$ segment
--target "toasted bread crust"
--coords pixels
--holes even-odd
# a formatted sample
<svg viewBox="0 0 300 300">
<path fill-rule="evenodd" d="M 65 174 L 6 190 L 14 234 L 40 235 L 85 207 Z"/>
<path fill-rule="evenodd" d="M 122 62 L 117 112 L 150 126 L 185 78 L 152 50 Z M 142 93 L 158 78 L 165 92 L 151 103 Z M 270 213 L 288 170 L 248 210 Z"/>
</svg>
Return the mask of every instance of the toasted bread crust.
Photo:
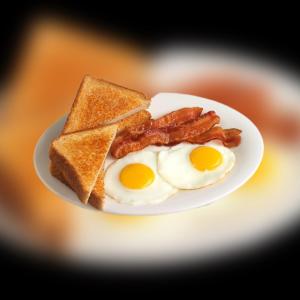
<svg viewBox="0 0 300 300">
<path fill-rule="evenodd" d="M 81 201 L 86 204 L 93 189 L 106 157 L 117 130 L 117 125 L 111 125 L 100 128 L 64 135 L 53 141 L 50 151 L 50 157 L 54 165 L 61 173 L 60 177 L 64 178 L 64 182 L 67 182 L 77 194 Z"/>
<path fill-rule="evenodd" d="M 66 185 L 70 188 L 72 189 L 71 185 L 67 182 L 67 181 L 60 170 L 60 168 L 55 164 L 54 163 L 52 160 L 50 163 L 50 171 L 52 175 L 53 176 L 55 177 L 60 181 Z"/>
<path fill-rule="evenodd" d="M 53 147 L 50 152 L 50 156 L 52 160 L 56 166 L 60 166 L 61 172 L 57 178 L 62 179 L 63 179 L 63 183 L 64 183 L 72 188 L 77 194 L 79 199 L 84 203 L 85 203 L 88 192 L 84 186 L 84 184 L 77 171 L 73 166 L 72 163 L 70 163 L 66 157 Z M 67 182 L 65 178 L 69 178 Z"/>
<path fill-rule="evenodd" d="M 66 122 L 62 133 L 64 134 L 97 127 L 110 124 L 148 107 L 151 102 L 141 93 L 106 81 L 97 79 L 87 75 L 83 79 L 76 97 L 73 103 L 70 113 Z"/>
<path fill-rule="evenodd" d="M 99 174 L 96 182 L 91 194 L 90 195 L 88 202 L 90 204 L 97 209 L 101 210 L 103 206 L 103 202 L 105 197 L 104 182 L 104 173 L 103 169 L 102 169 Z M 73 190 L 72 186 L 69 184 L 57 166 L 52 162 L 51 161 L 50 168 L 51 174 L 59 180 Z"/>
<path fill-rule="evenodd" d="M 103 206 L 103 201 L 105 196 L 104 183 L 104 176 L 105 174 L 103 170 L 101 170 L 100 174 L 99 174 L 95 185 L 89 198 L 89 200 L 88 202 L 94 207 L 101 210 Z"/>
</svg>

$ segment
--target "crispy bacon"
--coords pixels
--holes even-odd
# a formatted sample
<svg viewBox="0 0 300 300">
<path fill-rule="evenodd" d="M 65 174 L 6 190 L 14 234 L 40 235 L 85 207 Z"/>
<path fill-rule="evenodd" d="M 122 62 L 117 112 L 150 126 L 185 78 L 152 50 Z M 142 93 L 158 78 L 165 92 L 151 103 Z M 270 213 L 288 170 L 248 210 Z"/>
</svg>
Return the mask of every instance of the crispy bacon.
<svg viewBox="0 0 300 300">
<path fill-rule="evenodd" d="M 128 128 L 121 134 L 123 137 L 129 135 L 127 134 L 134 135 L 139 135 L 146 131 L 150 129 L 157 129 L 167 127 L 175 127 L 185 123 L 196 119 L 200 116 L 203 109 L 199 107 L 193 107 L 191 108 L 184 108 L 174 111 L 163 116 L 157 119 L 152 119 L 140 125 L 134 126 Z"/>
<path fill-rule="evenodd" d="M 230 148 L 231 147 L 235 147 L 239 145 L 241 141 L 241 135 L 240 137 L 241 130 L 233 128 L 231 129 L 224 129 L 220 127 L 214 127 L 204 133 L 186 140 L 188 141 L 187 142 L 195 144 L 202 144 L 216 139 L 220 140 L 223 144 L 225 146 Z"/>
<path fill-rule="evenodd" d="M 205 132 L 220 122 L 220 118 L 216 114 L 214 111 L 209 111 L 203 115 L 198 118 L 198 119 L 170 129 L 169 130 L 170 137 L 169 142 L 172 143 L 180 142 L 201 134 Z"/>
<path fill-rule="evenodd" d="M 234 147 L 239 145 L 241 141 L 240 130 L 235 128 L 229 129 L 224 129 L 220 127 L 213 127 L 220 122 L 220 119 L 213 110 L 202 115 L 201 116 L 202 108 L 196 107 L 184 108 L 170 113 L 155 120 L 151 119 L 140 125 L 130 127 L 121 132 L 114 141 L 111 148 L 112 157 L 119 158 L 123 157 L 129 153 L 140 150 L 150 145 L 174 145 L 183 142 L 187 142 L 197 144 L 202 144 L 215 139 L 219 140 L 227 147 Z"/>
<path fill-rule="evenodd" d="M 120 139 L 116 139 L 113 144 L 111 148 L 111 152 L 112 156 L 116 158 L 120 158 L 126 155 L 131 152 L 140 150 L 150 145 L 167 145 L 179 143 L 200 135 L 219 123 L 220 119 L 214 111 L 210 111 L 194 120 L 177 126 L 171 126 L 159 128 L 149 128 L 141 134 L 137 136 L 133 135 L 128 135 Z"/>
</svg>

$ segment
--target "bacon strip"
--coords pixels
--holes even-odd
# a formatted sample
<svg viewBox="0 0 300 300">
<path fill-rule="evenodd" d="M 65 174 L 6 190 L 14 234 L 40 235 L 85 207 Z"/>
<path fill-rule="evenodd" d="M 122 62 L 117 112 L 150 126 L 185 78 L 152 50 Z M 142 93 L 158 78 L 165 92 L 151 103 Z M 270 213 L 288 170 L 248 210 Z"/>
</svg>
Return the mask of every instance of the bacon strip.
<svg viewBox="0 0 300 300">
<path fill-rule="evenodd" d="M 174 143 L 184 141 L 195 136 L 200 135 L 208 130 L 220 122 L 220 118 L 218 117 L 214 111 L 209 111 L 200 117 L 196 120 L 184 124 L 170 129 L 169 132 L 170 136 L 169 143 Z"/>
<path fill-rule="evenodd" d="M 222 141 L 223 145 L 230 148 L 231 147 L 235 147 L 239 145 L 241 141 L 241 135 L 240 137 L 241 130 L 233 128 L 231 129 L 224 129 L 220 127 L 214 127 L 212 128 L 206 132 L 197 136 L 191 138 L 187 140 L 187 142 L 195 144 L 202 144 L 210 141 L 216 139 Z"/>
<path fill-rule="evenodd" d="M 147 130 L 152 129 L 156 129 L 173 126 L 174 127 L 178 126 L 187 122 L 192 121 L 198 118 L 201 114 L 203 108 L 197 107 L 190 108 L 184 108 L 174 111 L 154 120 L 152 119 L 142 124 L 135 126 L 130 127 L 126 129 L 126 132 L 123 132 L 122 135 L 123 137 L 129 134 L 132 135 L 139 135 Z"/>
<path fill-rule="evenodd" d="M 150 128 L 143 133 L 137 136 L 129 135 L 124 138 L 115 140 L 111 148 L 111 153 L 113 157 L 118 158 L 124 157 L 126 155 L 131 152 L 141 150 L 150 145 L 167 145 L 179 143 L 186 140 L 200 135 L 219 123 L 220 119 L 214 111 L 210 111 L 197 119 L 181 125 L 173 127 L 173 126 L 166 127 L 160 128 Z"/>
</svg>

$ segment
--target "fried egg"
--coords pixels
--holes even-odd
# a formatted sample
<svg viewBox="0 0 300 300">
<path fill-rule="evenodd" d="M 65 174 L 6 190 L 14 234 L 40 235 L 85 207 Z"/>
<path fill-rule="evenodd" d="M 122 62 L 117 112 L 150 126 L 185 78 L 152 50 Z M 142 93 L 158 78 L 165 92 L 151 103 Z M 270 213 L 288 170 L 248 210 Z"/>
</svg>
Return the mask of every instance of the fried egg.
<svg viewBox="0 0 300 300">
<path fill-rule="evenodd" d="M 158 172 L 168 183 L 177 188 L 182 189 L 196 189 L 215 183 L 225 176 L 233 167 L 235 162 L 235 154 L 229 149 L 213 142 L 202 145 L 194 145 L 183 143 L 166 150 L 159 152 L 158 157 Z"/>
<path fill-rule="evenodd" d="M 121 203 L 133 205 L 140 205 L 158 203 L 163 201 L 178 191 L 178 190 L 161 178 L 157 171 L 157 154 L 158 153 L 146 150 L 135 152 L 129 154 L 123 158 L 115 161 L 110 165 L 106 171 L 104 180 L 105 190 L 108 196 L 109 196 Z"/>
</svg>

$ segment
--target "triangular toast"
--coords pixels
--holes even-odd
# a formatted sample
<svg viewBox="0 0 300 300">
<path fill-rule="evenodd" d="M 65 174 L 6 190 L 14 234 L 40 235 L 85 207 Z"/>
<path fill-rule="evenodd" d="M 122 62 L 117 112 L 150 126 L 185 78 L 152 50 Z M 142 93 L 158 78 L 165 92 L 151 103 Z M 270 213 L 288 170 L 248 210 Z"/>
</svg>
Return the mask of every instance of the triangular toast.
<svg viewBox="0 0 300 300">
<path fill-rule="evenodd" d="M 104 171 L 101 171 L 99 175 L 93 190 L 91 194 L 88 202 L 97 209 L 101 209 L 103 205 L 103 200 L 105 195 L 104 192 Z M 150 119 L 152 115 L 148 111 L 144 110 L 136 113 L 124 119 L 117 123 L 118 125 L 118 133 L 128 127 L 140 124 Z M 70 187 L 70 185 L 64 177 L 62 173 L 61 174 L 60 169 L 52 160 L 50 166 L 50 171 L 52 175 Z"/>
<path fill-rule="evenodd" d="M 64 134 L 97 127 L 114 123 L 119 121 L 127 117 L 148 107 L 151 102 L 141 93 L 106 81 L 97 79 L 87 75 L 84 77 L 75 100 L 72 107 L 62 133 Z"/>
<path fill-rule="evenodd" d="M 111 125 L 104 127 L 63 135 L 53 141 L 50 151 L 50 158 L 59 174 L 64 178 L 64 182 L 70 186 L 75 191 L 82 202 L 86 204 L 94 187 L 98 177 L 101 171 L 107 154 L 117 131 L 118 125 Z"/>
</svg>

